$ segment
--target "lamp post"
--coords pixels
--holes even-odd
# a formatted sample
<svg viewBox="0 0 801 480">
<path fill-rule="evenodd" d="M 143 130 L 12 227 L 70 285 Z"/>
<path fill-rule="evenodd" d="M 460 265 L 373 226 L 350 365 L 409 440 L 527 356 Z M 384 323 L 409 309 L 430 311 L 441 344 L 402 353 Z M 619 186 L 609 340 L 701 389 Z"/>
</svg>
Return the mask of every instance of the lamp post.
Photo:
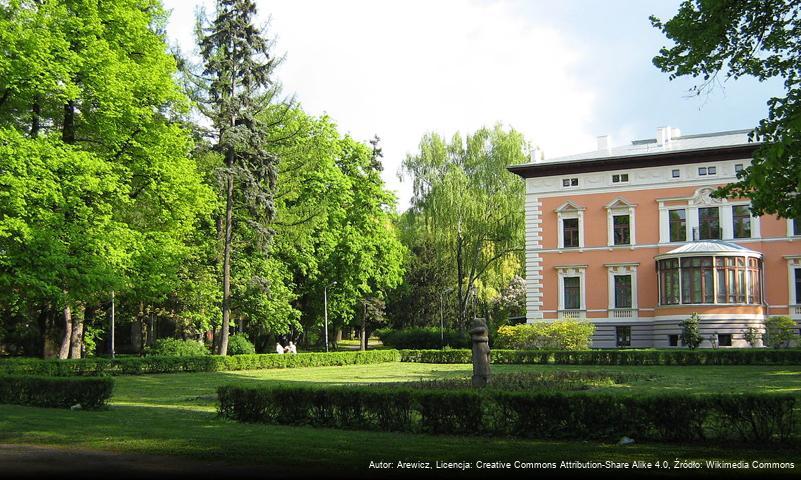
<svg viewBox="0 0 801 480">
<path fill-rule="evenodd" d="M 111 350 L 111 355 L 112 359 L 115 358 L 115 293 L 113 290 L 111 293 L 111 315 L 110 320 L 111 326 L 110 330 Z"/>
<path fill-rule="evenodd" d="M 324 335 L 325 345 L 325 350 L 327 354 L 329 350 L 328 333 L 328 325 L 327 302 L 327 288 L 338 283 L 334 281 L 324 287 L 324 319 L 325 331 Z"/>
<path fill-rule="evenodd" d="M 443 296 L 451 291 L 453 287 L 449 287 L 440 293 L 440 316 L 441 338 L 441 348 L 444 348 L 444 328 L 443 305 Z"/>
</svg>

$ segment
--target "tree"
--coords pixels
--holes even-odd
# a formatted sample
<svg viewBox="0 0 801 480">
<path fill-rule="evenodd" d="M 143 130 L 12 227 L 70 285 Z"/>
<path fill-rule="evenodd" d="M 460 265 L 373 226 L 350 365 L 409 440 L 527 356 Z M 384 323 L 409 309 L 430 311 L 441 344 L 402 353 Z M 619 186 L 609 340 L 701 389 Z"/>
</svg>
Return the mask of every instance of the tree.
<svg viewBox="0 0 801 480">
<path fill-rule="evenodd" d="M 39 316 L 45 338 L 54 311 L 63 312 L 64 324 L 60 355 L 75 354 L 81 350 L 84 309 L 91 318 L 112 290 L 132 291 L 147 282 L 151 296 L 163 296 L 176 285 L 174 273 L 190 253 L 189 239 L 199 218 L 208 212 L 210 191 L 203 185 L 193 162 L 188 157 L 192 142 L 179 120 L 188 105 L 173 77 L 177 67 L 164 42 L 165 13 L 158 0 L 129 0 L 105 3 L 89 0 L 14 0 L 0 4 L 0 57 L 11 60 L 0 62 L 0 125 L 7 140 L 9 171 L 17 172 L 19 182 L 0 207 L 12 212 L 6 220 L 17 220 L 40 234 L 14 239 L 20 244 L 8 247 L 8 274 L 16 285 L 13 309 Z M 32 259 L 37 248 L 52 254 L 41 265 Z M 16 201 L 32 202 L 23 210 L 9 199 L 16 194 Z M 137 274 L 146 271 L 159 273 L 146 278 Z M 45 188 L 54 194 L 50 197 L 40 197 Z"/>
<path fill-rule="evenodd" d="M 251 0 L 217 0 L 214 20 L 204 28 L 199 29 L 200 52 L 204 63 L 202 75 L 195 76 L 200 110 L 211 120 L 214 129 L 215 149 L 223 158 L 225 210 L 222 223 L 223 250 L 222 325 L 214 347 L 217 354 L 226 355 L 232 308 L 231 270 L 235 223 L 234 213 L 235 205 L 247 209 L 247 222 L 258 245 L 264 251 L 274 231 L 269 227 L 275 213 L 273 198 L 277 174 L 276 167 L 278 159 L 266 149 L 269 126 L 261 121 L 260 115 L 272 102 L 278 91 L 272 79 L 278 62 L 270 54 L 270 44 L 262 32 L 253 22 L 256 12 L 255 3 Z"/>
<path fill-rule="evenodd" d="M 725 79 L 750 76 L 762 81 L 774 78 L 783 78 L 786 96 L 768 99 L 768 117 L 762 120 L 750 135 L 751 139 L 765 142 L 754 154 L 751 166 L 738 173 L 738 181 L 720 188 L 715 194 L 719 197 L 729 196 L 750 198 L 754 215 L 773 214 L 786 218 L 801 217 L 801 93 L 801 0 L 685 0 L 674 17 L 666 22 L 652 16 L 650 22 L 676 44 L 672 48 L 663 47 L 653 61 L 656 66 L 674 78 L 685 76 L 703 79 L 702 83 L 692 89 L 698 95 L 713 89 L 720 75 Z"/>
<path fill-rule="evenodd" d="M 500 125 L 490 129 L 484 128 L 462 139 L 457 133 L 449 145 L 437 134 L 428 134 L 421 140 L 419 153 L 407 156 L 403 163 L 403 173 L 412 178 L 414 194 L 407 224 L 410 231 L 407 235 L 433 244 L 444 269 L 452 275 L 451 285 L 456 293 L 456 310 L 460 326 L 466 327 L 471 306 L 476 300 L 480 280 L 486 280 L 491 271 L 499 271 L 508 257 L 522 257 L 524 237 L 523 184 L 505 169 L 509 164 L 527 163 L 529 156 L 529 145 L 520 133 L 513 130 L 505 131 Z M 506 285 L 511 278 L 500 280 L 497 290 Z"/>
<path fill-rule="evenodd" d="M 765 345 L 775 348 L 788 348 L 795 336 L 794 332 L 797 327 L 796 322 L 789 317 L 785 316 L 770 316 L 765 322 L 765 332 L 763 339 Z"/>
<path fill-rule="evenodd" d="M 697 313 L 693 313 L 690 317 L 682 321 L 679 325 L 681 328 L 680 338 L 683 344 L 687 345 L 692 351 L 699 346 L 704 339 L 700 333 L 700 320 Z"/>
</svg>

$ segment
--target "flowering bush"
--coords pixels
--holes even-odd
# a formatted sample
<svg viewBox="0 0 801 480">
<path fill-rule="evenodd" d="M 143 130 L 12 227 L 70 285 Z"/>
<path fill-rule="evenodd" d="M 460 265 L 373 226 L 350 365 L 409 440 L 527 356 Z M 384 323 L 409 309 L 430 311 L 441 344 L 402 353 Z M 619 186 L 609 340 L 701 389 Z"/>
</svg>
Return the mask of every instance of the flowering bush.
<svg viewBox="0 0 801 480">
<path fill-rule="evenodd" d="M 543 349 L 554 350 L 585 350 L 589 348 L 590 342 L 596 326 L 588 322 L 582 322 L 574 320 L 562 320 L 551 322 L 543 322 L 499 327 L 495 341 L 495 347 L 522 350 Z"/>
</svg>

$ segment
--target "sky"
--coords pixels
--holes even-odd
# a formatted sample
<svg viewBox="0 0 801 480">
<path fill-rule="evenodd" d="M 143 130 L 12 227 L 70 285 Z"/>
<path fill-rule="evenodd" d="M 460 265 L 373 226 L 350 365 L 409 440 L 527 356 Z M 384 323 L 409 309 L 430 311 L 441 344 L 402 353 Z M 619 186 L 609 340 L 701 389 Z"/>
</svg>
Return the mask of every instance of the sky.
<svg viewBox="0 0 801 480">
<path fill-rule="evenodd" d="M 275 53 L 286 57 L 277 74 L 286 94 L 294 94 L 306 112 L 313 115 L 328 114 L 343 132 L 365 142 L 376 134 L 382 139 L 385 185 L 397 194 L 399 212 L 408 208 L 411 197 L 411 180 L 398 178 L 402 159 L 416 152 L 422 135 L 434 131 L 448 138 L 458 132 L 464 135 L 498 123 L 519 131 L 548 158 L 595 150 L 597 136 L 608 135 L 613 146 L 655 136 L 657 126 L 671 126 L 689 134 L 751 128 L 767 114 L 766 100 L 783 92 L 781 82 L 759 83 L 752 79 L 729 80 L 717 86 L 707 96 L 690 96 L 693 79 L 672 80 L 653 65 L 651 60 L 668 41 L 649 21 L 649 14 L 667 20 L 678 10 L 679 0 L 256 0 L 261 25 L 275 42 Z M 201 6 L 213 13 L 214 0 L 165 0 L 165 7 L 172 12 L 168 26 L 168 41 L 189 56 L 196 50 L 193 34 L 196 10 Z"/>
</svg>

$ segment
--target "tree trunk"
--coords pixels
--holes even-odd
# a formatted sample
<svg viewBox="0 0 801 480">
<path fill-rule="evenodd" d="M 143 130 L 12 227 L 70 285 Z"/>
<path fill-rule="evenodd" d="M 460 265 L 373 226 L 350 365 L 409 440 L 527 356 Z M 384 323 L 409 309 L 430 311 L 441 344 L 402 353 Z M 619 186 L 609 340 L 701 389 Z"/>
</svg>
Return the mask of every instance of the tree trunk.
<svg viewBox="0 0 801 480">
<path fill-rule="evenodd" d="M 231 170 L 233 163 L 233 159 L 234 151 L 229 149 L 227 156 L 226 164 L 228 168 L 227 176 L 226 197 L 226 208 L 223 271 L 223 293 L 222 312 L 223 316 L 221 329 L 216 352 L 219 355 L 227 355 L 227 350 L 230 320 L 230 306 L 231 258 L 232 236 L 233 210 L 233 174 Z"/>
<path fill-rule="evenodd" d="M 457 272 L 458 300 L 458 319 L 460 326 L 464 327 L 467 325 L 466 316 L 467 300 L 463 285 L 464 270 L 463 263 L 463 238 L 461 232 L 461 225 L 459 225 L 457 235 Z M 469 288 L 467 294 L 469 296 Z"/>
<path fill-rule="evenodd" d="M 75 143 L 75 104 L 73 100 L 69 100 L 64 106 L 64 114 L 62 134 L 62 139 L 64 143 L 71 144 Z"/>
<path fill-rule="evenodd" d="M 39 95 L 37 94 L 34 98 L 34 100 L 31 111 L 31 127 L 30 134 L 31 138 L 37 138 L 39 133 L 40 127 L 40 122 L 41 106 L 39 102 Z"/>
<path fill-rule="evenodd" d="M 70 344 L 72 336 L 72 314 L 70 306 L 66 305 L 63 312 L 64 323 L 65 329 L 62 337 L 58 354 L 58 359 L 67 359 L 70 352 Z"/>
<path fill-rule="evenodd" d="M 84 317 L 81 312 L 76 312 L 76 314 L 72 316 L 72 324 L 70 344 L 69 358 L 74 359 L 80 359 L 82 356 L 84 321 Z"/>
<path fill-rule="evenodd" d="M 360 334 L 360 351 L 366 351 L 367 347 L 366 324 L 367 320 L 366 309 L 366 303 L 363 303 L 363 316 Z"/>
<path fill-rule="evenodd" d="M 144 346 L 143 340 L 144 336 L 143 334 L 144 316 L 144 307 L 143 302 L 140 301 L 139 306 L 139 310 L 136 317 L 131 324 L 131 346 L 134 353 L 142 353 Z"/>
</svg>

